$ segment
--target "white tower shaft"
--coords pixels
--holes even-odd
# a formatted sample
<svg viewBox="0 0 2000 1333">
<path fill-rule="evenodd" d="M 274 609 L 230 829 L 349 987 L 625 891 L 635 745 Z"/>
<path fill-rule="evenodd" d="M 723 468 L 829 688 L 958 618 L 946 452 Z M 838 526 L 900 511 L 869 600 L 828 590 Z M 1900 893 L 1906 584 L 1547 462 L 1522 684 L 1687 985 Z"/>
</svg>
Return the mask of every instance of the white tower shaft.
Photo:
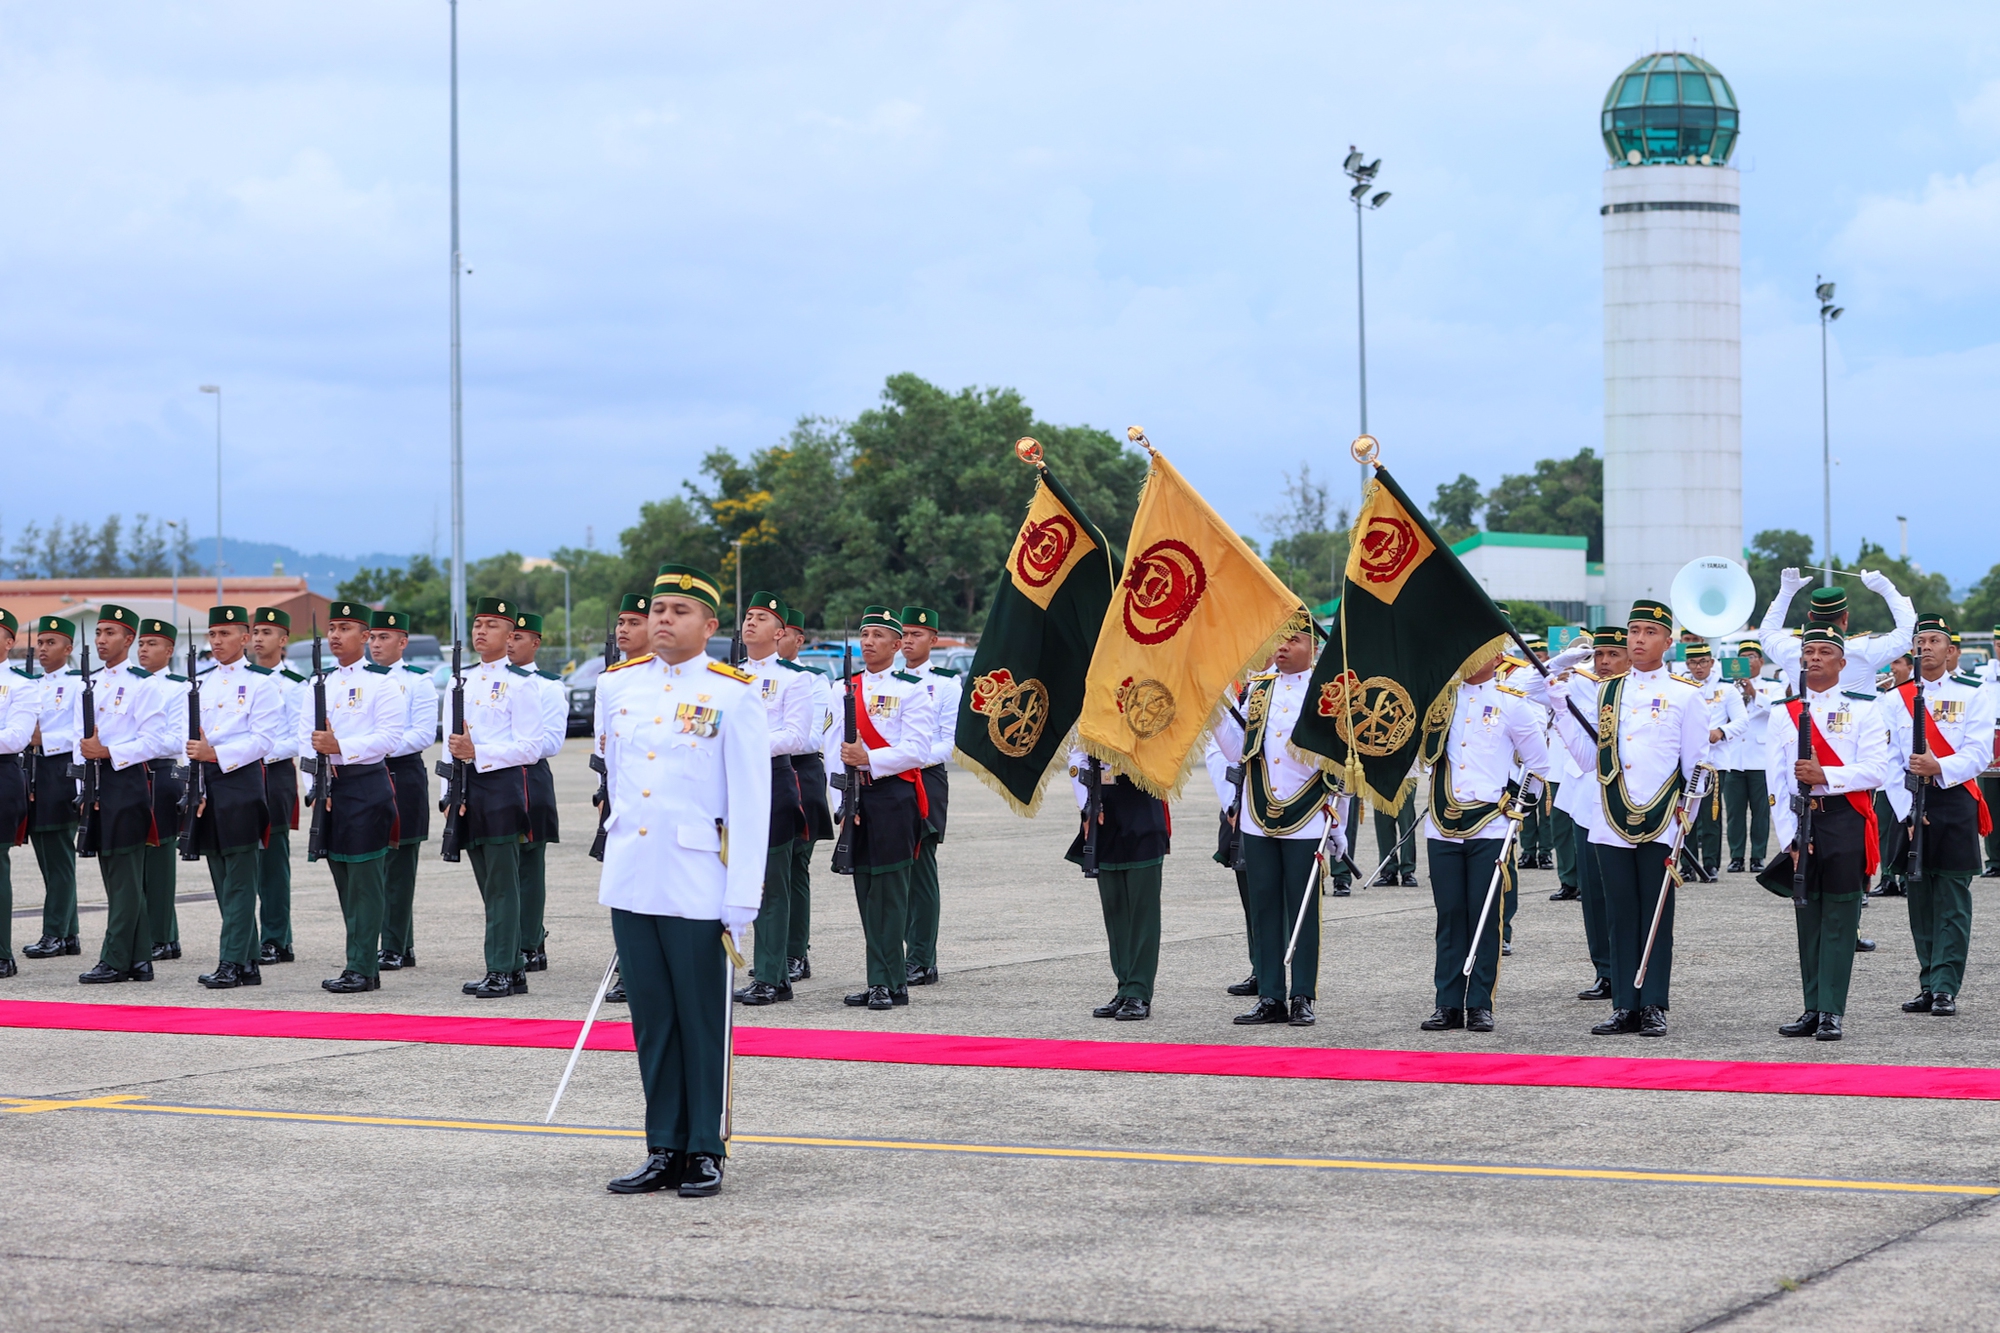
<svg viewBox="0 0 2000 1333">
<path fill-rule="evenodd" d="M 1711 554 L 1739 558 L 1742 546 L 1739 175 L 1733 168 L 1690 165 L 1640 165 L 1608 169 L 1604 176 L 1605 382 L 1604 504 L 1606 613 L 1620 624 L 1635 597 L 1667 600 L 1673 577 L 1690 559 Z"/>
</svg>

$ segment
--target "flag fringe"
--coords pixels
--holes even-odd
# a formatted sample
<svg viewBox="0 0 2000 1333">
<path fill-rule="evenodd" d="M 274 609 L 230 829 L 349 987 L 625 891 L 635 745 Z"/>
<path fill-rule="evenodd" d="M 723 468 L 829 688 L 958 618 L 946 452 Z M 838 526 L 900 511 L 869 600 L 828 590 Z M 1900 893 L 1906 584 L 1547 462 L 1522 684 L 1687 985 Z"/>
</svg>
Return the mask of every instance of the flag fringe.
<svg viewBox="0 0 2000 1333">
<path fill-rule="evenodd" d="M 1036 818 L 1046 796 L 1051 772 L 1057 766 L 1052 762 L 1038 779 L 1033 800 L 1024 804 L 988 769 L 961 749 L 954 745 L 953 756 L 957 763 L 985 786 L 1000 796 L 1018 816 L 1029 819 Z"/>
</svg>

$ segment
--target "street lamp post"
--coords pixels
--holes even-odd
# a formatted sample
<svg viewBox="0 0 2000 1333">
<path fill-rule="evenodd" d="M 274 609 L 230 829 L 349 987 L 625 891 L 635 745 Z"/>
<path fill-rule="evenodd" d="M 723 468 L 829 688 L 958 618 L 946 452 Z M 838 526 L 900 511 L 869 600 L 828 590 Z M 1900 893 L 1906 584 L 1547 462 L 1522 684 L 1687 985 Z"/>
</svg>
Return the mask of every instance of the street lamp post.
<svg viewBox="0 0 2000 1333">
<path fill-rule="evenodd" d="M 450 469 L 452 533 L 450 592 L 452 603 L 451 631 L 456 642 L 464 639 L 466 588 L 464 526 L 460 293 L 461 258 L 459 216 L 458 70 L 457 65 L 457 0 L 450 0 L 450 371 Z"/>
<path fill-rule="evenodd" d="M 1369 196 L 1381 164 L 1380 158 L 1368 163 L 1358 148 L 1350 145 L 1350 151 L 1343 164 L 1343 170 L 1355 183 L 1349 194 L 1355 210 L 1356 232 L 1358 364 L 1359 374 L 1359 434 L 1368 434 L 1365 333 L 1365 293 L 1363 251 L 1363 211 L 1379 209 L 1392 196 L 1385 190 Z M 1368 472 L 1367 464 L 1361 464 L 1359 470 L 1362 498 L 1364 502 Z"/>
<path fill-rule="evenodd" d="M 179 614 L 178 599 L 179 555 L 178 543 L 180 524 L 173 520 L 165 520 L 165 526 L 174 531 L 175 535 L 170 541 L 172 552 L 170 600 L 173 607 L 172 613 L 177 619 Z"/>
<path fill-rule="evenodd" d="M 216 598 L 218 605 L 224 601 L 223 585 L 222 526 L 222 495 L 223 491 L 222 450 L 222 391 L 219 385 L 202 385 L 198 388 L 201 393 L 214 395 L 216 411 L 216 519 L 215 530 L 216 552 Z"/>
<path fill-rule="evenodd" d="M 743 593 L 742 588 L 743 576 L 741 551 L 743 543 L 741 537 L 731 542 L 734 552 L 735 574 L 735 595 L 734 612 L 737 625 L 740 629 L 743 618 Z"/>
<path fill-rule="evenodd" d="M 1835 284 L 1816 275 L 1816 296 L 1820 303 L 1819 316 L 1822 346 L 1823 508 L 1823 557 L 1826 567 L 1823 572 L 1823 586 L 1831 586 L 1833 577 L 1832 565 L 1833 549 L 1831 511 L 1831 472 L 1828 349 L 1828 326 L 1844 312 L 1844 308 L 1834 304 Z"/>
</svg>

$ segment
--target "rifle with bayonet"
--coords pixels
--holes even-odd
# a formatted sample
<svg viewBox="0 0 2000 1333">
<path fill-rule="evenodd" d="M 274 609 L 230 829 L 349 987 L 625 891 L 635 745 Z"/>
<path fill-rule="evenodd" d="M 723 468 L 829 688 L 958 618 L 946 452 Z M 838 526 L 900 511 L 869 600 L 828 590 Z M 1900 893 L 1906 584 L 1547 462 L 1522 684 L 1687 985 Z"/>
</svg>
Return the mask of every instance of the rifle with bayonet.
<svg viewBox="0 0 2000 1333">
<path fill-rule="evenodd" d="M 1241 822 L 1247 774 L 1245 763 L 1239 762 L 1225 768 L 1225 780 L 1232 786 L 1232 796 L 1220 829 L 1217 857 L 1226 868 L 1232 871 L 1240 871 L 1246 868 Z M 1247 738 L 1247 724 L 1242 714 L 1232 705 L 1227 705 L 1230 714 L 1244 730 Z"/>
<path fill-rule="evenodd" d="M 839 817 L 839 831 L 831 862 L 831 869 L 835 874 L 851 875 L 853 871 L 853 829 L 859 818 L 860 773 L 856 766 L 849 764 L 833 780 L 833 785 L 842 792 L 843 799 Z M 852 647 L 844 632 L 842 685 L 843 693 L 843 741 L 850 744 L 858 741 L 858 735 L 852 673 Z"/>
<path fill-rule="evenodd" d="M 205 771 L 202 762 L 189 757 L 189 774 L 182 793 L 178 842 L 180 860 L 191 862 L 201 860 L 201 854 L 197 849 L 196 825 L 201 809 L 205 802 Z M 202 739 L 199 680 L 196 673 L 197 649 L 190 622 L 188 629 L 187 657 L 188 695 L 188 740 L 193 743 Z"/>
<path fill-rule="evenodd" d="M 604 858 L 607 839 L 607 828 L 610 811 L 608 785 L 608 768 L 604 757 L 596 753 L 594 744 L 588 767 L 600 776 L 598 786 L 591 803 L 597 808 L 599 818 L 589 856 L 600 863 Z M 616 634 L 616 618 L 615 611 L 607 626 L 603 654 L 603 669 L 598 676 L 596 690 L 604 690 L 605 673 L 620 660 Z"/>
<path fill-rule="evenodd" d="M 311 753 L 309 761 L 312 780 L 310 795 L 312 806 L 307 853 L 309 863 L 325 856 L 326 821 L 330 805 L 330 774 L 328 757 L 315 747 Z M 325 687 L 325 671 L 322 658 L 322 641 L 314 616 L 311 653 L 314 722 L 313 729 L 315 733 L 329 729 Z"/>
<path fill-rule="evenodd" d="M 100 760 L 87 759 L 82 767 L 83 786 L 79 806 L 79 823 L 76 847 L 78 857 L 96 857 L 100 849 L 102 836 L 99 807 L 102 769 Z M 81 645 L 81 672 L 83 683 L 81 699 L 82 721 L 81 735 L 85 739 L 95 739 L 97 732 L 94 704 L 94 684 L 90 664 L 90 647 L 87 642 Z"/>
<path fill-rule="evenodd" d="M 447 758 L 440 759 L 436 766 L 437 775 L 447 780 L 439 808 L 444 815 L 444 823 L 440 839 L 440 853 L 443 860 L 455 863 L 460 860 L 464 837 L 464 816 L 468 793 L 469 765 L 447 753 Z M 462 643 L 455 638 L 452 653 L 451 729 L 447 735 L 463 735 L 465 730 L 464 684 L 462 674 Z"/>
<path fill-rule="evenodd" d="M 1102 763 L 1096 756 L 1090 756 L 1086 761 L 1084 777 L 1087 789 L 1084 811 L 1084 841 L 1082 857 L 1082 873 L 1086 879 L 1099 878 L 1099 832 L 1102 815 Z"/>
<path fill-rule="evenodd" d="M 1793 854 L 1792 899 L 1795 909 L 1803 909 L 1808 906 L 1806 887 L 1807 873 L 1807 858 L 1813 837 L 1814 805 L 1808 786 L 1795 780 L 1791 806 L 1796 822 L 1796 835 Z M 1797 756 L 1802 761 L 1811 762 L 1817 760 L 1812 739 L 1813 727 L 1809 702 L 1801 692 L 1797 728 Z"/>
<path fill-rule="evenodd" d="M 1932 785 L 1928 777 L 1906 769 L 1903 782 L 1911 794 L 1910 830 L 1904 879 L 1911 882 L 1920 882 L 1924 879 L 1923 846 L 1928 791 Z M 1929 752 L 1929 714 L 1920 679 L 1915 684 L 1911 704 L 1913 732 L 1911 747 L 1912 758 Z"/>
</svg>

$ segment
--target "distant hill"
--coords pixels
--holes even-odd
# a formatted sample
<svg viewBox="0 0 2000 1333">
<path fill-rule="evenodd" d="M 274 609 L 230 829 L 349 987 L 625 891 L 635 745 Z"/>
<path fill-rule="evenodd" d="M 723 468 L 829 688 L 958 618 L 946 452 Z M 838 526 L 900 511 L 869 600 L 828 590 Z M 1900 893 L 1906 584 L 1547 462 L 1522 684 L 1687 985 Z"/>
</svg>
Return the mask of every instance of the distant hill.
<svg viewBox="0 0 2000 1333">
<path fill-rule="evenodd" d="M 225 537 L 221 545 L 226 572 L 244 575 L 269 575 L 281 563 L 284 574 L 305 576 L 312 591 L 332 597 L 338 583 L 351 577 L 363 567 L 400 568 L 409 560 L 411 553 L 370 553 L 352 557 L 319 553 L 305 553 L 281 543 L 248 541 Z M 215 560 L 215 541 L 212 535 L 195 543 L 195 555 L 205 566 Z"/>
</svg>

